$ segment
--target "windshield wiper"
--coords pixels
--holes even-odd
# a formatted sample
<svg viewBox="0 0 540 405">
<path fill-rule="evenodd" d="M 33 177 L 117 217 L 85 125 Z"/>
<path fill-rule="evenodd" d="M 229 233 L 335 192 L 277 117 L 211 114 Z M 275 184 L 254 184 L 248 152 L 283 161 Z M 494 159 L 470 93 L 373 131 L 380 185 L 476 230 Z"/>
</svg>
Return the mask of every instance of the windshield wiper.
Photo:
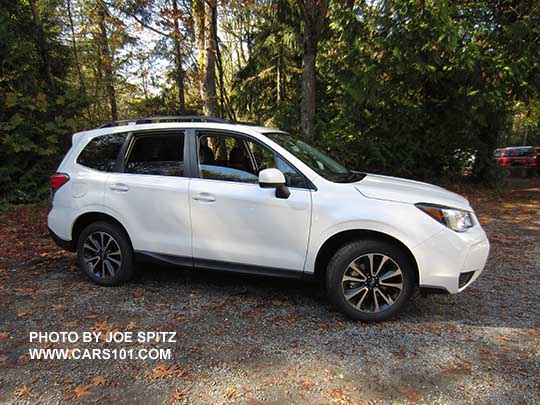
<svg viewBox="0 0 540 405">
<path fill-rule="evenodd" d="M 329 180 L 339 183 L 346 183 L 359 181 L 363 179 L 366 175 L 365 173 L 354 171 L 350 171 L 347 173 L 335 173 L 331 176 L 329 176 Z"/>
<path fill-rule="evenodd" d="M 358 181 L 360 181 L 366 177 L 366 173 L 355 171 L 351 171 L 351 173 L 349 176 L 349 180 Z M 356 180 L 353 179 L 357 178 L 356 179 Z"/>
</svg>

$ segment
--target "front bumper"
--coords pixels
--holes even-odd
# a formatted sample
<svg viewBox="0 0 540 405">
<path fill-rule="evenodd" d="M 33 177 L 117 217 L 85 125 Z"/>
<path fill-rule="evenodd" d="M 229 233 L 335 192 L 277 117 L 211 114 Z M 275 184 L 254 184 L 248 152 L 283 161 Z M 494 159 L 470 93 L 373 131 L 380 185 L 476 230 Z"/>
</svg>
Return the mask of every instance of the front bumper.
<svg viewBox="0 0 540 405">
<path fill-rule="evenodd" d="M 452 293 L 458 293 L 465 289 L 478 278 L 485 266 L 489 254 L 490 244 L 484 231 L 478 224 L 464 233 L 455 232 L 449 229 L 444 229 L 439 233 L 414 248 L 412 253 L 416 257 L 419 273 L 419 283 L 421 288 L 429 288 L 442 289 Z"/>
</svg>

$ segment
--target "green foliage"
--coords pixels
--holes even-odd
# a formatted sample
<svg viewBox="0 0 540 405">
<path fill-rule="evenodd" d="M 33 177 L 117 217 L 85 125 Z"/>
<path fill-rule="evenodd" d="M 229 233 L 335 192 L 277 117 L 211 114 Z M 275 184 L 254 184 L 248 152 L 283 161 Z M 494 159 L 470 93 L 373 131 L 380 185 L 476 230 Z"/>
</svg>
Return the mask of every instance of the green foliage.
<svg viewBox="0 0 540 405">
<path fill-rule="evenodd" d="M 434 181 L 455 180 L 467 175 L 473 180 L 490 184 L 497 183 L 501 178 L 493 164 L 492 153 L 511 129 L 516 99 L 526 100 L 527 106 L 539 97 L 539 5 L 534 2 L 479 1 L 461 2 L 405 0 L 332 2 L 323 39 L 320 43 L 317 62 L 318 76 L 318 140 L 321 145 L 353 168 Z M 285 119 L 276 119 L 275 114 L 279 107 L 276 101 L 276 52 L 289 51 L 287 66 L 291 71 L 299 68 L 299 51 L 291 52 L 299 42 L 288 47 L 276 39 L 276 33 L 298 32 L 298 21 L 289 2 L 275 1 L 256 34 L 251 57 L 245 69 L 238 74 L 239 89 L 236 93 L 240 109 L 249 114 L 248 119 L 276 123 L 285 128 L 298 129 L 299 75 L 295 76 L 287 89 L 289 114 Z M 281 11 L 290 18 L 277 18 Z M 538 120 L 530 125 L 539 128 Z"/>
<path fill-rule="evenodd" d="M 332 0 L 317 51 L 317 143 L 352 168 L 434 181 L 466 180 L 497 186 L 505 177 L 493 164 L 492 154 L 495 147 L 540 143 L 540 3 L 536 0 L 480 0 L 459 2 L 446 0 Z M 178 110 L 178 94 L 170 0 L 114 0 L 103 2 L 95 0 L 0 0 L 0 201 L 27 202 L 48 195 L 48 178 L 70 145 L 72 132 L 101 124 L 111 116 L 111 80 L 120 117 L 175 114 Z M 299 133 L 300 121 L 302 53 L 302 16 L 296 0 L 230 0 L 219 3 L 218 95 L 221 111 L 239 120 L 257 122 Z M 185 111 L 191 114 L 200 113 L 203 102 L 191 2 L 179 2 L 180 43 L 185 82 Z M 104 27 L 97 24 L 98 3 L 105 7 Z M 39 14 L 37 22 L 30 6 L 35 3 Z M 149 41 L 149 32 L 158 39 Z"/>
<path fill-rule="evenodd" d="M 290 0 L 276 0 L 252 6 L 242 11 L 256 15 L 256 30 L 250 40 L 249 58 L 245 66 L 236 73 L 233 87 L 232 100 L 235 108 L 241 120 L 258 122 L 271 126 L 293 129 L 299 129 L 299 116 L 301 68 L 301 52 L 300 21 L 299 12 Z"/>
<path fill-rule="evenodd" d="M 45 71 L 44 60 L 39 48 L 38 32 L 34 23 L 29 5 L 23 1 L 2 0 L 0 10 L 0 52 L 2 59 L 0 66 L 0 146 L 0 159 L 3 163 L 0 167 L 0 200 L 11 202 L 26 202 L 41 198 L 48 193 L 48 177 L 59 163 L 60 152 L 66 150 L 77 122 L 74 118 L 81 107 L 80 96 L 63 81 L 69 61 L 65 57 L 67 53 L 59 41 L 50 36 L 46 39 L 49 45 L 48 52 L 52 68 L 53 82 L 49 84 Z M 54 30 L 49 31 L 46 35 L 50 35 Z"/>
</svg>

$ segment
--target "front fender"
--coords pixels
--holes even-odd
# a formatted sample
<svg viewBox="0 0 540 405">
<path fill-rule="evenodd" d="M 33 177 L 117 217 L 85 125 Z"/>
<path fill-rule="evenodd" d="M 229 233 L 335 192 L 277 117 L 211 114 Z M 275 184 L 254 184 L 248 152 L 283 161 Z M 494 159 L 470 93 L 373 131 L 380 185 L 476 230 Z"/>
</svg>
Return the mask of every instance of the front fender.
<svg viewBox="0 0 540 405">
<path fill-rule="evenodd" d="M 417 246 L 442 230 L 442 226 L 412 204 L 368 199 L 355 190 L 350 197 L 354 199 L 354 204 L 349 203 L 341 205 L 336 203 L 332 196 L 321 192 L 313 192 L 313 212 L 311 233 L 305 261 L 304 272 L 308 274 L 314 273 L 317 256 L 324 243 L 334 236 L 345 231 L 370 231 L 384 234 L 399 241 L 411 251 Z"/>
</svg>

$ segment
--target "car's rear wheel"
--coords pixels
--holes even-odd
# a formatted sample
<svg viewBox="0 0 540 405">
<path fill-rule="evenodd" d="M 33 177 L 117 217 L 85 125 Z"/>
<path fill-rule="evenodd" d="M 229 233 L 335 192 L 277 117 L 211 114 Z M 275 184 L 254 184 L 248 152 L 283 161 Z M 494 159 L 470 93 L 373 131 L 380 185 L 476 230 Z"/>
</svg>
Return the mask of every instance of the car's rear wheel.
<svg viewBox="0 0 540 405">
<path fill-rule="evenodd" d="M 108 222 L 100 221 L 91 224 L 84 229 L 79 236 L 77 249 L 79 265 L 84 272 L 91 280 L 100 285 L 109 286 L 117 285 L 127 281 L 133 276 L 133 253 L 127 236 L 123 230 L 119 226 Z"/>
<path fill-rule="evenodd" d="M 326 283 L 328 296 L 332 304 L 341 310 L 352 319 L 364 321 L 382 321 L 394 316 L 403 309 L 414 292 L 415 284 L 415 270 L 408 256 L 397 246 L 386 241 L 373 239 L 356 241 L 346 244 L 337 251 L 329 262 L 326 275 Z"/>
</svg>

